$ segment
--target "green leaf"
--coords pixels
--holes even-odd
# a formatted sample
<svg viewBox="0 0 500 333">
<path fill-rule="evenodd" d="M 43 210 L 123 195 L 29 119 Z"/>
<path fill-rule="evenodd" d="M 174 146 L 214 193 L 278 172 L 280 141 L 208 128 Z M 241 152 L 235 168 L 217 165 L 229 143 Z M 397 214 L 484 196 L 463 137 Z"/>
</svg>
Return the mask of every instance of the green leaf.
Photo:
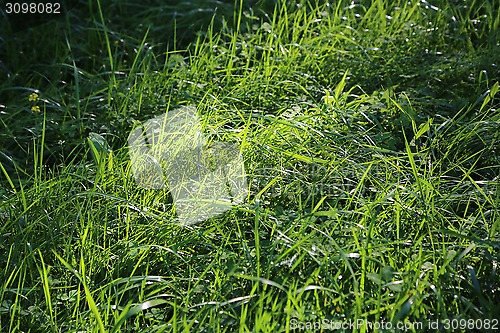
<svg viewBox="0 0 500 333">
<path fill-rule="evenodd" d="M 87 140 L 96 165 L 100 165 L 108 156 L 112 151 L 109 145 L 104 137 L 100 134 L 91 132 Z"/>
<path fill-rule="evenodd" d="M 378 285 L 382 283 L 382 278 L 381 280 L 380 274 L 369 272 L 366 275 L 366 277 L 374 283 Z"/>
<path fill-rule="evenodd" d="M 414 297 L 410 297 L 402 306 L 400 309 L 396 314 L 392 321 L 394 323 L 400 322 L 401 321 L 409 315 L 412 309 L 412 305 L 414 304 L 415 300 L 415 298 Z"/>
<path fill-rule="evenodd" d="M 499 90 L 499 82 L 496 82 L 490 90 L 483 94 L 484 98 L 483 102 L 480 108 L 480 111 L 482 111 L 489 102 L 494 99 L 494 97 Z"/>
<path fill-rule="evenodd" d="M 427 122 L 423 124 L 420 125 L 419 128 L 418 132 L 415 135 L 414 139 L 417 139 L 421 137 L 422 135 L 430 130 L 430 125 L 432 124 L 433 120 L 433 118 L 429 118 Z"/>
<path fill-rule="evenodd" d="M 113 328 L 111 332 L 116 332 L 119 328 L 126 320 L 144 310 L 163 304 L 168 303 L 168 301 L 164 299 L 152 299 L 154 300 L 147 301 L 137 305 L 129 309 L 128 305 L 124 310 L 120 316 L 120 318 Z"/>
<path fill-rule="evenodd" d="M 386 266 L 382 268 L 381 273 L 382 278 L 384 282 L 388 282 L 392 281 L 394 274 L 394 269 L 390 266 Z"/>
</svg>

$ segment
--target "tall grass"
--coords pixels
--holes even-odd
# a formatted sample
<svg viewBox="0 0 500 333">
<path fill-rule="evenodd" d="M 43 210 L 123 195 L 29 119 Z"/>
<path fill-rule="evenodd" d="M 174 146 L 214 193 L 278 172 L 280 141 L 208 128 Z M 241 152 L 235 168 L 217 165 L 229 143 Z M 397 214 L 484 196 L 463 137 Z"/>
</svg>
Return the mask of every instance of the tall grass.
<svg viewBox="0 0 500 333">
<path fill-rule="evenodd" d="M 40 28 L 3 39 L 9 58 L 3 70 L 8 78 L 1 84 L 0 187 L 0 329 L 6 332 L 165 332 L 169 331 L 246 332 L 285 332 L 317 329 L 305 325 L 363 320 L 407 324 L 432 321 L 497 319 L 500 204 L 499 189 L 498 8 L 497 2 L 393 2 L 380 0 L 323 4 L 310 1 L 219 4 L 230 15 L 216 15 L 197 33 L 185 32 L 200 12 L 156 3 L 149 7 L 126 2 L 88 2 L 88 18 L 68 11 L 65 22 L 52 22 L 59 34 L 46 41 Z M 250 194 L 247 202 L 224 214 L 191 226 L 176 225 L 169 191 L 140 189 L 133 181 L 125 141 L 133 126 L 181 105 L 196 105 L 209 140 L 238 142 L 244 156 Z M 175 36 L 190 36 L 191 42 L 166 43 L 162 29 L 172 29 L 172 23 L 162 25 L 161 18 L 173 8 L 180 10 Z M 43 112 L 31 111 L 27 96 L 37 90 Z M 29 45 L 37 52 L 17 56 L 18 44 Z M 47 62 L 47 46 L 53 46 L 53 61 Z M 199 3 L 200 8 L 210 8 L 213 2 Z M 136 18 L 115 14 L 137 12 Z M 37 35 L 46 43 L 42 52 Z M 416 325 L 408 331 L 426 331 Z M 365 325 L 355 330 L 370 331 Z"/>
</svg>

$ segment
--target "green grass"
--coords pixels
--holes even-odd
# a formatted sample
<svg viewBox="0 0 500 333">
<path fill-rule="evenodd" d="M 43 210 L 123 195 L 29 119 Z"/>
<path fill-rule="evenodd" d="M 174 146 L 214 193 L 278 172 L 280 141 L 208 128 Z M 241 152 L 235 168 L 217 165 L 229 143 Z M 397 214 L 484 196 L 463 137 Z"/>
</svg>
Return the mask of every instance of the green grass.
<svg viewBox="0 0 500 333">
<path fill-rule="evenodd" d="M 61 18 L 29 29 L 17 30 L 3 21 L 1 26 L 0 139 L 0 326 L 1 332 L 279 332 L 322 331 L 306 325 L 362 320 L 397 323 L 499 319 L 500 193 L 499 5 L 494 1 L 396 1 L 381 0 L 331 3 L 266 1 L 196 1 L 174 5 L 155 0 L 144 6 L 131 1 L 81 2 Z M 143 190 L 134 183 L 126 147 L 128 134 L 138 124 L 182 105 L 196 105 L 209 140 L 238 143 L 244 157 L 249 187 L 248 202 L 216 217 L 187 227 L 176 224 L 169 190 Z M 40 100 L 28 101 L 34 91 Z M 374 331 L 363 325 L 357 331 Z M 425 331 L 417 326 L 409 331 Z"/>
</svg>

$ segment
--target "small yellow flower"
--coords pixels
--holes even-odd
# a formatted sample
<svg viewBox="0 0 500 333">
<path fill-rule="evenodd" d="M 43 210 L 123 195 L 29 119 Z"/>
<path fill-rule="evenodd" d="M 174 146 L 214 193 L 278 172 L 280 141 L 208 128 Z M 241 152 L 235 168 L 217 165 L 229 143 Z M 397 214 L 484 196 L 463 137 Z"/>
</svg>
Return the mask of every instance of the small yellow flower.
<svg viewBox="0 0 500 333">
<path fill-rule="evenodd" d="M 32 106 L 31 109 L 33 112 L 40 112 L 40 107 L 38 106 Z"/>
<path fill-rule="evenodd" d="M 29 100 L 30 102 L 39 100 L 39 98 L 38 94 L 34 93 L 33 93 L 29 95 Z"/>
</svg>

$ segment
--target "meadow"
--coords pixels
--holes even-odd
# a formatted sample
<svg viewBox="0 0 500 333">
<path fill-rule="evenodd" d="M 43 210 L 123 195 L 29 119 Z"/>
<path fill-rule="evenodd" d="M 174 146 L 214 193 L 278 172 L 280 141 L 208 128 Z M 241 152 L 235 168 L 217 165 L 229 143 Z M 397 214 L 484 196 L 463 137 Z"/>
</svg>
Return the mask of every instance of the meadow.
<svg viewBox="0 0 500 333">
<path fill-rule="evenodd" d="M 117 1 L 63 1 L 62 15 L 37 18 L 0 13 L 0 332 L 231 332 L 436 331 L 431 322 L 440 322 L 439 331 L 486 331 L 500 328 L 500 277 L 500 93 L 500 2 L 492 0 L 349 1 L 277 0 Z M 140 123 L 183 106 L 195 106 L 209 142 L 222 141 L 239 145 L 247 174 L 248 194 L 245 202 L 222 214 L 192 225 L 177 224 L 170 191 L 140 188 L 133 180 L 126 138 Z"/>
</svg>

